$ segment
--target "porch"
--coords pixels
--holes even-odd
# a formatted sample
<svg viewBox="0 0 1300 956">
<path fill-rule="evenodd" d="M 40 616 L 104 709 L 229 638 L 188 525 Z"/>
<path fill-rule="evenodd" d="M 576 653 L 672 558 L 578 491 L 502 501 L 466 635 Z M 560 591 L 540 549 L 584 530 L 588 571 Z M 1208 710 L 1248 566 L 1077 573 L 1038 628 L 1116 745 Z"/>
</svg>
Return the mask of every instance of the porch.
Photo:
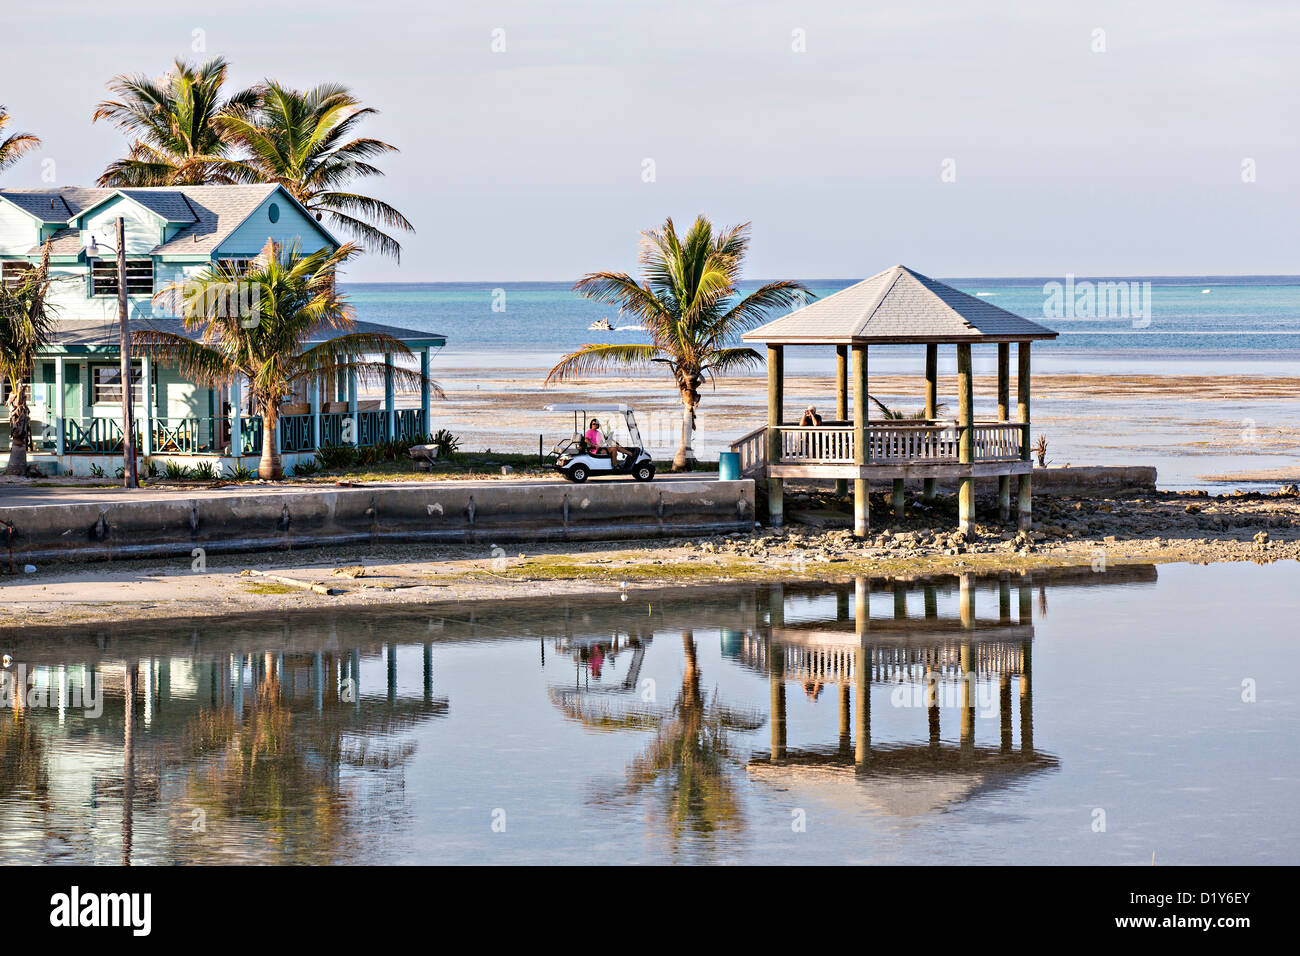
<svg viewBox="0 0 1300 956">
<path fill-rule="evenodd" d="M 121 414 L 122 387 L 116 323 L 61 322 L 54 345 L 38 361 L 29 404 L 32 415 L 32 464 L 45 470 L 82 476 L 120 466 L 124 447 Z M 280 406 L 275 435 L 286 469 L 327 447 L 347 445 L 363 448 L 427 435 L 431 432 L 430 390 L 401 395 L 394 386 L 395 362 L 414 360 L 427 380 L 433 351 L 445 344 L 442 336 L 357 322 L 358 329 L 382 331 L 406 342 L 413 356 L 386 355 L 381 399 L 361 394 L 355 374 L 338 374 L 305 383 Z M 262 416 L 250 401 L 246 382 L 238 380 L 217 388 L 200 387 L 145 355 L 132 361 L 132 385 L 135 408 L 135 449 L 139 456 L 194 465 L 210 462 L 219 472 L 260 456 L 263 450 Z M 155 327 L 167 321 L 154 319 L 148 323 Z"/>
</svg>

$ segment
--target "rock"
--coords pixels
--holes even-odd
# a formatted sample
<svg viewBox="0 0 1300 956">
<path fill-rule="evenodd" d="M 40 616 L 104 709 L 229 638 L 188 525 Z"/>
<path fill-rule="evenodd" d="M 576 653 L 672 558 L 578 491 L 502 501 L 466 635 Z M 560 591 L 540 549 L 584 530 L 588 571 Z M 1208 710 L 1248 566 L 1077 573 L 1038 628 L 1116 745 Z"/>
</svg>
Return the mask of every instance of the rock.
<svg viewBox="0 0 1300 956">
<path fill-rule="evenodd" d="M 36 573 L 37 569 L 35 565 L 29 564 L 25 564 L 23 568 L 24 573 L 29 574 Z"/>
</svg>

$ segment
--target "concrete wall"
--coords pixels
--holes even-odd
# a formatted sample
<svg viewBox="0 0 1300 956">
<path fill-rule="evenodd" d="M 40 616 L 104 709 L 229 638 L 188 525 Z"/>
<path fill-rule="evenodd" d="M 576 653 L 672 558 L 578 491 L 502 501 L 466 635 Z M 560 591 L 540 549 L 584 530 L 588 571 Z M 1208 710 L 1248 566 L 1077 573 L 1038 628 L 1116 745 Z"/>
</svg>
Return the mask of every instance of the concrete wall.
<svg viewBox="0 0 1300 956">
<path fill-rule="evenodd" d="M 613 481 L 576 485 L 546 482 L 448 482 L 367 488 L 248 493 L 235 489 L 171 495 L 143 492 L 135 499 L 124 493 L 102 501 L 0 507 L 0 519 L 11 526 L 15 563 L 55 560 L 88 560 L 149 555 L 189 556 L 194 547 L 215 551 L 261 550 L 351 543 L 432 541 L 483 545 L 552 540 L 609 540 L 752 530 L 754 523 L 753 481 L 667 480 L 644 483 Z M 5 544 L 6 528 L 0 524 L 0 547 Z"/>
</svg>

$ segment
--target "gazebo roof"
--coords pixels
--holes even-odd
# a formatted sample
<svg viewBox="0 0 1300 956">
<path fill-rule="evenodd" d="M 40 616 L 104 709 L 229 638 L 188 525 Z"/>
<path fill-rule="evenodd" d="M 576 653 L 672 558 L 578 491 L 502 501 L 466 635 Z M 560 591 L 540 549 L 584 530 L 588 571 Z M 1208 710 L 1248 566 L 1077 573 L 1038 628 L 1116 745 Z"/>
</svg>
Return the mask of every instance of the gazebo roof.
<svg viewBox="0 0 1300 956">
<path fill-rule="evenodd" d="M 1025 341 L 1056 338 L 1056 332 L 974 296 L 962 292 L 899 264 L 860 282 L 752 330 L 741 337 L 747 342 L 800 345 L 866 343 L 953 343 Z"/>
</svg>

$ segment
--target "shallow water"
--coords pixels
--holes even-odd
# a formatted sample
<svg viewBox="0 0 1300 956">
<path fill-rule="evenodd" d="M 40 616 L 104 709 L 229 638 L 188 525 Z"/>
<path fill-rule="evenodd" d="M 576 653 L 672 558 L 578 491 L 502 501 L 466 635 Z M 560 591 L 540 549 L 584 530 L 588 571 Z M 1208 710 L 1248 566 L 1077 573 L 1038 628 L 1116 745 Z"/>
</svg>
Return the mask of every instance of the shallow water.
<svg viewBox="0 0 1300 956">
<path fill-rule="evenodd" d="M 589 862 L 1052 863 L 1295 863 L 1300 856 L 1299 704 L 1288 683 L 1300 660 L 1296 636 L 1296 564 L 1273 565 L 1145 566 L 922 582 L 732 587 L 378 611 L 4 637 L 10 675 L 33 674 L 38 693 L 18 707 L 12 675 L 0 711 L 0 863 Z"/>
</svg>

